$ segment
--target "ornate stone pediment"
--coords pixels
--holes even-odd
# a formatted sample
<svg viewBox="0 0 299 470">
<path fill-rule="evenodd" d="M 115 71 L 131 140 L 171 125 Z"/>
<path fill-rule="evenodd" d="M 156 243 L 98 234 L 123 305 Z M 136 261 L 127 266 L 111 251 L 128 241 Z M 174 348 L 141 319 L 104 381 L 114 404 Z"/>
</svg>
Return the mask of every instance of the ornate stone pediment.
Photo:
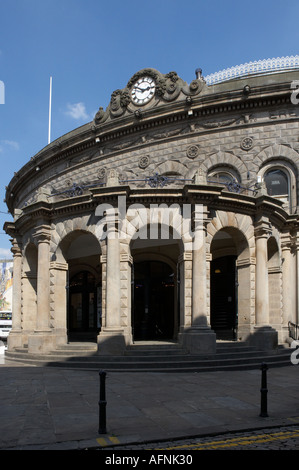
<svg viewBox="0 0 299 470">
<path fill-rule="evenodd" d="M 170 72 L 166 74 L 162 74 L 156 70 L 151 68 L 146 68 L 134 74 L 128 82 L 124 89 L 115 90 L 112 94 L 110 102 L 106 110 L 100 107 L 94 118 L 94 121 L 96 125 L 118 117 L 122 117 L 126 114 L 141 117 L 143 110 L 150 109 L 155 106 L 175 101 L 186 101 L 189 105 L 192 101 L 192 97 L 198 96 L 206 85 L 202 78 L 198 78 L 188 84 L 179 77 L 176 72 Z"/>
</svg>

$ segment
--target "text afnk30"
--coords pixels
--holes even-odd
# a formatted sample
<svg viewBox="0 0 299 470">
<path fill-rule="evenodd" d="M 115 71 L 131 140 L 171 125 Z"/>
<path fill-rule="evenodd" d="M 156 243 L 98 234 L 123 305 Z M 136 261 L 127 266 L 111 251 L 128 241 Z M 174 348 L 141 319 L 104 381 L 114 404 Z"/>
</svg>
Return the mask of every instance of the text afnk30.
<svg viewBox="0 0 299 470">
<path fill-rule="evenodd" d="M 167 455 L 161 454 L 150 454 L 148 458 L 141 457 L 137 456 L 117 456 L 113 454 L 112 457 L 108 457 L 104 460 L 106 465 L 129 465 L 135 468 L 140 464 L 144 464 L 145 463 L 149 465 L 151 464 L 155 465 L 164 464 L 162 465 L 168 464 L 172 465 L 176 464 L 181 465 L 188 465 L 192 464 L 192 456 L 188 454 L 171 454 Z"/>
</svg>

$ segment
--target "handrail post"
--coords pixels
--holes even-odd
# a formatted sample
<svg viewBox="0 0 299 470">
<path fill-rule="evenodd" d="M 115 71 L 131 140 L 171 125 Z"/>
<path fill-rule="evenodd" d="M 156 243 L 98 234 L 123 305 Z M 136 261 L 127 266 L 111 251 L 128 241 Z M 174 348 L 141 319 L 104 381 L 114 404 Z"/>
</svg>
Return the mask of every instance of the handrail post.
<svg viewBox="0 0 299 470">
<path fill-rule="evenodd" d="M 268 391 L 267 386 L 267 371 L 268 367 L 266 363 L 262 363 L 261 368 L 262 373 L 261 386 L 261 409 L 260 416 L 263 417 L 268 417 L 267 408 L 267 395 Z"/>
<path fill-rule="evenodd" d="M 105 434 L 107 433 L 106 424 L 106 395 L 105 386 L 106 372 L 102 370 L 99 372 L 100 380 L 100 390 L 99 411 L 99 428 L 98 433 L 101 434 Z"/>
</svg>

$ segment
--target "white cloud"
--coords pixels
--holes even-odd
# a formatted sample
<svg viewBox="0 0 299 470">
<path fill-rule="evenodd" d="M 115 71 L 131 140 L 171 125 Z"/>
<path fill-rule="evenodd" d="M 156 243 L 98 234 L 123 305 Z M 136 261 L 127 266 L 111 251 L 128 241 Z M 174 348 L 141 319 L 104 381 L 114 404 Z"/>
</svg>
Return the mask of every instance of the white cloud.
<svg viewBox="0 0 299 470">
<path fill-rule="evenodd" d="M 7 145 L 11 147 L 16 150 L 19 150 L 19 146 L 18 142 L 14 141 L 6 140 L 2 140 L 4 141 L 0 141 L 5 145 Z"/>
<path fill-rule="evenodd" d="M 86 111 L 86 109 L 84 103 L 80 102 L 80 103 L 71 104 L 67 104 L 67 111 L 64 113 L 74 119 L 78 120 L 83 119 L 88 119 L 89 117 Z"/>
<path fill-rule="evenodd" d="M 18 142 L 14 141 L 6 140 L 1 140 L 0 143 L 0 153 L 2 153 L 6 150 L 4 149 L 8 147 L 11 149 L 9 150 L 14 150 L 18 151 L 19 150 L 19 146 Z"/>
<path fill-rule="evenodd" d="M 0 258 L 11 259 L 12 259 L 12 254 L 10 250 L 11 249 L 8 249 L 0 248 Z"/>
</svg>

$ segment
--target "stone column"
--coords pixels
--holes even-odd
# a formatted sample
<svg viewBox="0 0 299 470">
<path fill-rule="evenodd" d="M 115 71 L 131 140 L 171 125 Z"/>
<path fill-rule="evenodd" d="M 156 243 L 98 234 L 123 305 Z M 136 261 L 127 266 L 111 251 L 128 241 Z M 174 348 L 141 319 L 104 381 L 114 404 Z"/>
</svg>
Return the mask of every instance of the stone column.
<svg viewBox="0 0 299 470">
<path fill-rule="evenodd" d="M 268 269 L 267 262 L 268 264 L 267 245 L 268 235 L 266 231 L 260 228 L 256 233 L 256 294 L 255 298 L 256 314 L 256 326 L 269 326 L 269 297 L 268 274 Z"/>
<path fill-rule="evenodd" d="M 11 240 L 13 246 L 11 250 L 13 254 L 13 287 L 12 310 L 12 329 L 8 337 L 7 342 L 8 350 L 23 346 L 22 336 L 21 313 L 21 297 L 22 287 L 21 283 L 22 271 L 22 256 L 21 243 L 16 239 Z"/>
<path fill-rule="evenodd" d="M 191 353 L 205 353 L 207 354 L 216 352 L 216 334 L 211 330 L 207 316 L 207 277 L 206 240 L 206 214 L 201 211 L 198 214 L 195 210 L 194 218 L 194 236 L 192 246 L 192 309 L 191 326 L 188 330 L 184 332 L 184 344 Z"/>
<path fill-rule="evenodd" d="M 290 234 L 283 234 L 281 246 L 282 254 L 282 278 L 283 300 L 283 316 L 282 339 L 283 343 L 289 338 L 288 329 L 288 322 L 296 323 L 296 309 L 297 297 L 296 286 L 297 282 L 296 263 L 296 245 Z"/>
<path fill-rule="evenodd" d="M 251 337 L 251 343 L 259 349 L 266 350 L 276 348 L 278 341 L 278 336 L 276 331 L 269 325 L 269 295 L 268 272 L 268 250 L 267 245 L 270 229 L 270 225 L 268 219 L 261 217 L 255 227 L 256 259 L 255 288 L 255 325 L 253 333 Z"/>
<path fill-rule="evenodd" d="M 56 344 L 67 344 L 67 297 L 68 293 L 67 288 L 67 281 L 68 265 L 69 264 L 55 261 L 50 262 L 50 316 L 53 315 L 55 327 Z"/>
<path fill-rule="evenodd" d="M 106 266 L 106 294 L 105 325 L 102 329 L 98 337 L 98 354 L 103 355 L 123 354 L 126 345 L 126 341 L 124 329 L 121 325 L 121 313 L 120 298 L 121 294 L 120 277 L 120 242 L 118 228 L 118 217 L 116 209 L 109 209 L 105 215 L 107 224 L 106 241 L 107 245 Z"/>
<path fill-rule="evenodd" d="M 37 315 L 36 328 L 33 335 L 28 335 L 28 351 L 34 354 L 39 353 L 46 353 L 55 348 L 54 336 L 52 333 L 49 322 L 50 318 L 50 300 L 49 296 L 50 290 L 50 253 L 49 249 L 50 241 L 50 231 L 48 226 L 41 226 L 36 232 L 34 237 L 36 238 L 38 245 L 38 257 L 37 280 Z"/>
</svg>

